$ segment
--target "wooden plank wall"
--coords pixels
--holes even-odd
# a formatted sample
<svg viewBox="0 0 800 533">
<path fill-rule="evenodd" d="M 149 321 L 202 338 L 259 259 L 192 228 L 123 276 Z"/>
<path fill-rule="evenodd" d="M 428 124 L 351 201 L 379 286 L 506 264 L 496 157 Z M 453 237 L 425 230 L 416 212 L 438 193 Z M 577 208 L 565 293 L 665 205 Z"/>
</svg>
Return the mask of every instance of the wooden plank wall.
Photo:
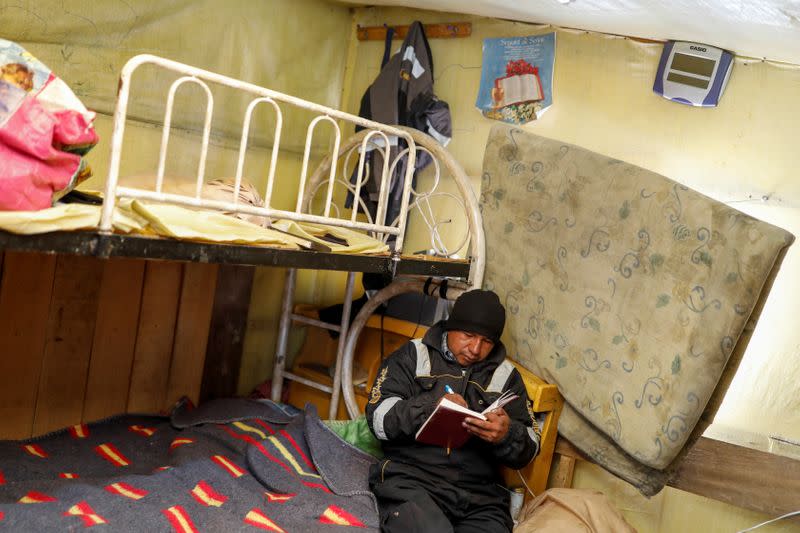
<svg viewBox="0 0 800 533">
<path fill-rule="evenodd" d="M 217 285 L 209 335 L 200 398 L 201 402 L 217 398 L 222 398 L 236 395 L 241 365 L 242 355 L 255 268 L 251 266 L 226 264 L 220 266 L 217 278 Z"/>
<path fill-rule="evenodd" d="M 182 395 L 198 402 L 217 279 L 217 265 L 121 259 L 102 260 L 88 257 L 5 251 L 0 253 L 0 427 L 0 439 L 19 439 L 41 434 L 72 424 L 92 421 L 123 412 L 158 412 L 168 410 Z"/>
</svg>

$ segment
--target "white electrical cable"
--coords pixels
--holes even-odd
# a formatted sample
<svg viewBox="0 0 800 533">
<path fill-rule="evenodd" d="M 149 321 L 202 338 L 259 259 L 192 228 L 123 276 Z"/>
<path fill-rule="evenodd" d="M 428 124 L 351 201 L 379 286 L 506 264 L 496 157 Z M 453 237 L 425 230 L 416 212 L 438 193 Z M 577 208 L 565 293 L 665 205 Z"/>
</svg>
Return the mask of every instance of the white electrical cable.
<svg viewBox="0 0 800 533">
<path fill-rule="evenodd" d="M 754 530 L 761 527 L 777 521 L 794 516 L 800 515 L 800 510 L 791 512 L 770 520 L 761 523 L 746 529 L 738 531 L 737 533 L 746 533 Z"/>
<path fill-rule="evenodd" d="M 526 489 L 531 496 L 535 498 L 537 496 L 530 488 L 526 482 L 520 470 L 516 470 L 516 472 L 523 484 Z"/>
</svg>

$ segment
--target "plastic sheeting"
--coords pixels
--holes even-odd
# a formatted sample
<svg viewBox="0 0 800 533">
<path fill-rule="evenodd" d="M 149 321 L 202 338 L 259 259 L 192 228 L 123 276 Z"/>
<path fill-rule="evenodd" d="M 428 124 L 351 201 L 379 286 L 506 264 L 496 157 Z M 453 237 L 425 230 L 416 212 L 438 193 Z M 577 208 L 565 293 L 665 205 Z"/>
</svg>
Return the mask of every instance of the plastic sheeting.
<svg viewBox="0 0 800 533">
<path fill-rule="evenodd" d="M 797 89 L 800 85 L 800 68 L 778 66 L 766 62 L 737 60 L 728 85 L 718 108 L 700 109 L 671 102 L 652 93 L 652 85 L 662 45 L 581 32 L 558 30 L 554 79 L 555 103 L 541 119 L 525 125 L 524 130 L 573 144 L 658 172 L 749 214 L 800 235 L 800 182 L 797 178 L 797 121 L 800 111 Z M 714 420 L 728 426 L 793 440 L 800 440 L 800 397 L 796 394 L 800 373 L 797 351 L 800 340 L 800 330 L 791 324 L 800 311 L 800 301 L 795 296 L 800 290 L 800 247 L 793 247 L 787 254 L 741 365 Z M 395 8 L 377 8 L 358 11 L 356 20 L 359 25 L 406 24 L 417 18 L 425 23 L 470 20 L 474 27 L 470 39 L 439 39 L 430 41 L 438 74 L 437 93 L 452 105 L 454 128 L 453 142 L 447 147 L 479 187 L 485 143 L 493 122 L 483 118 L 473 107 L 480 79 L 482 39 L 549 32 L 551 28 L 445 13 L 427 13 Z M 359 43 L 352 94 L 357 95 L 371 80 L 382 50 L 382 42 L 366 41 Z M 458 219 L 444 228 L 457 234 Z M 420 243 L 407 240 L 409 250 Z M 355 95 L 348 105 L 357 108 Z"/>
<path fill-rule="evenodd" d="M 795 0 L 675 0 L 668 2 L 657 0 L 547 0 L 531 1 L 509 0 L 373 0 L 368 3 L 374 5 L 415 7 L 422 9 L 479 15 L 504 19 L 547 24 L 649 39 L 697 41 L 726 49 L 741 55 L 800 64 L 800 4 Z M 364 4 L 351 0 L 343 0 L 352 3 Z"/>
<path fill-rule="evenodd" d="M 16 4 L 0 3 L 0 29 L 3 38 L 20 43 L 61 76 L 88 108 L 103 114 L 112 114 L 115 106 L 119 72 L 128 58 L 141 53 L 152 53 L 300 97 L 316 103 L 337 107 L 342 87 L 344 60 L 350 23 L 349 13 L 340 6 L 315 0 L 254 2 L 245 0 L 232 0 L 223 4 L 212 0 L 177 0 L 170 2 L 147 0 L 128 2 L 117 0 L 43 0 Z M 170 84 L 177 76 L 150 77 L 156 69 L 149 67 L 135 73 L 129 116 L 147 124 L 163 121 L 163 106 Z M 242 115 L 250 98 L 220 91 L 215 97 L 214 132 L 216 142 L 239 138 L 242 126 Z M 178 93 L 173 129 L 202 130 L 204 96 L 198 87 L 183 87 Z M 304 139 L 308 115 L 285 117 L 282 145 L 299 150 Z M 256 113 L 251 134 L 251 145 L 269 146 L 275 119 L 266 110 Z"/>
</svg>

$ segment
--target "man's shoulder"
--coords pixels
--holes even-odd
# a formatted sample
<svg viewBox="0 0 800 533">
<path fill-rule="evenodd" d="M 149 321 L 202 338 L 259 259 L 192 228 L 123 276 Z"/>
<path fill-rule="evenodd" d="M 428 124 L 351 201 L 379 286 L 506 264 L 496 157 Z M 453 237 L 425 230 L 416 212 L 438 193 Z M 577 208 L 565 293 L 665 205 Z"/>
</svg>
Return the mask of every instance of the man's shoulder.
<svg viewBox="0 0 800 533">
<path fill-rule="evenodd" d="M 393 362 L 398 364 L 402 364 L 406 362 L 413 363 L 416 359 L 418 350 L 416 344 L 420 343 L 420 339 L 410 339 L 392 352 L 387 358 L 387 362 Z"/>
<path fill-rule="evenodd" d="M 445 321 L 440 321 L 430 327 L 421 339 L 425 344 L 438 349 L 441 345 L 445 329 L 444 330 Z"/>
</svg>

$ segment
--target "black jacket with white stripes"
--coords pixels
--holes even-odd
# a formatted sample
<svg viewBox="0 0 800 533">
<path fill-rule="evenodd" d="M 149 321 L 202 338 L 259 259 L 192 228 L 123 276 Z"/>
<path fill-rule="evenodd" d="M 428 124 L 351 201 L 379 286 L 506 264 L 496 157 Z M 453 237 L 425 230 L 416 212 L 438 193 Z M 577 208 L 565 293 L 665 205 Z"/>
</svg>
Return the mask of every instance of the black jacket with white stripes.
<svg viewBox="0 0 800 533">
<path fill-rule="evenodd" d="M 463 369 L 456 361 L 450 361 L 442 354 L 443 322 L 431 327 L 423 339 L 411 340 L 389 356 L 381 365 L 366 408 L 366 417 L 371 430 L 382 443 L 386 458 L 393 461 L 410 464 L 455 483 L 479 483 L 494 482 L 500 479 L 499 466 L 503 465 L 518 469 L 528 464 L 539 450 L 539 435 L 533 428 L 527 393 L 521 376 L 511 363 L 505 360 L 506 352 L 502 342 L 498 341 L 487 359 Z M 473 436 L 462 448 L 450 450 L 442 447 L 417 443 L 414 438 L 421 425 L 433 411 L 438 401 L 445 393 L 446 384 L 464 397 L 469 408 L 481 412 L 504 392 L 510 389 L 520 397 L 504 407 L 511 420 L 509 432 L 500 443 L 493 444 Z"/>
</svg>

